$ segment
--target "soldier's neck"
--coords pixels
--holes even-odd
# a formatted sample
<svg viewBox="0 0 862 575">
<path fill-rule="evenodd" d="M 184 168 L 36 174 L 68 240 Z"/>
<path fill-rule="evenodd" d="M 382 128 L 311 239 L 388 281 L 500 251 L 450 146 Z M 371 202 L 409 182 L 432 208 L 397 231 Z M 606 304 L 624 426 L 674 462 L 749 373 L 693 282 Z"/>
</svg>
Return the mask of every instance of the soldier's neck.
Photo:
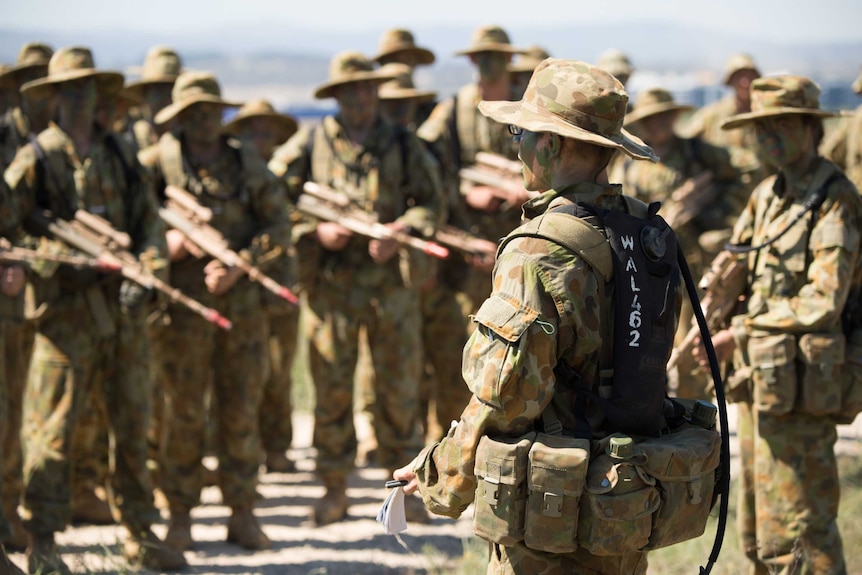
<svg viewBox="0 0 862 575">
<path fill-rule="evenodd" d="M 809 149 L 805 154 L 791 164 L 782 167 L 781 170 L 784 174 L 785 180 L 788 184 L 794 184 L 801 181 L 805 177 L 811 174 L 813 170 L 814 164 L 818 157 L 815 149 Z"/>
<path fill-rule="evenodd" d="M 80 113 L 82 114 L 60 114 L 57 123 L 58 127 L 69 137 L 72 142 L 79 157 L 84 158 L 88 156 L 94 136 L 94 119 L 92 115 Z"/>
<path fill-rule="evenodd" d="M 487 100 L 509 100 L 511 97 L 511 84 L 509 74 L 505 74 L 494 80 L 480 77 L 478 83 L 480 99 Z"/>
<path fill-rule="evenodd" d="M 207 166 L 211 164 L 217 159 L 220 149 L 220 140 L 216 140 L 211 142 L 198 142 L 186 141 L 186 147 L 188 154 L 188 158 L 191 165 L 198 167 Z"/>
</svg>

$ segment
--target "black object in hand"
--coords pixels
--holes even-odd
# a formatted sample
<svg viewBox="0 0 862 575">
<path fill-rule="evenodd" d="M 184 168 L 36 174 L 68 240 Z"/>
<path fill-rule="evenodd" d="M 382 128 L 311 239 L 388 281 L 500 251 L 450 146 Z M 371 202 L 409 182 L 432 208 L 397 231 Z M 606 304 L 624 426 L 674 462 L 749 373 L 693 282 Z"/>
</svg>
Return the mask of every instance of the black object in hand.
<svg viewBox="0 0 862 575">
<path fill-rule="evenodd" d="M 405 486 L 409 483 L 408 482 L 407 480 L 390 480 L 385 483 L 385 486 L 387 489 L 394 488 L 401 486 Z"/>
</svg>

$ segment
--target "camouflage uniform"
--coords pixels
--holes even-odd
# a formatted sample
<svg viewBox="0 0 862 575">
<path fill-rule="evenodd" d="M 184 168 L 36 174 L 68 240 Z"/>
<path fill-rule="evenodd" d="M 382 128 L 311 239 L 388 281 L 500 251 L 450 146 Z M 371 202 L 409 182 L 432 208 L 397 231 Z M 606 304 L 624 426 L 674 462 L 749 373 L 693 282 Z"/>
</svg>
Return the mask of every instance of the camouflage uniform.
<svg viewBox="0 0 862 575">
<path fill-rule="evenodd" d="M 861 206 L 857 189 L 830 162 L 818 157 L 800 179 L 791 182 L 783 173 L 764 180 L 753 193 L 734 230 L 732 243 L 757 246 L 786 228 L 806 200 L 825 184 L 826 197 L 816 213 L 797 222 L 774 244 L 748 253 L 747 312 L 732 319 L 730 330 L 736 343 L 734 363 L 739 384 L 739 435 L 742 466 L 738 518 L 743 549 L 752 562 L 750 573 L 847 573 L 836 519 L 840 494 L 834 447 L 837 438 L 834 420 L 809 406 L 829 400 L 826 380 L 815 381 L 813 389 L 800 378 L 809 373 L 803 363 L 804 337 L 814 334 L 843 349 L 842 307 L 859 272 Z M 783 76 L 756 80 L 752 85 L 752 112 L 729 119 L 729 127 L 798 109 L 800 114 L 828 116 L 818 108 L 819 87 L 805 77 Z"/>
<path fill-rule="evenodd" d="M 573 434 L 579 422 L 574 410 L 575 388 L 557 385 L 554 369 L 561 361 L 576 371 L 585 385 L 598 385 L 602 349 L 608 345 L 609 327 L 605 320 L 614 301 L 603 291 L 604 278 L 580 256 L 544 238 L 520 237 L 509 240 L 499 254 L 493 273 L 491 294 L 473 318 L 478 325 L 464 349 L 462 374 L 473 394 L 458 423 L 442 441 L 427 448 L 412 463 L 425 505 L 433 512 L 457 518 L 473 501 L 477 485 L 474 469 L 477 447 L 483 435 L 517 437 L 540 426 L 542 412 L 552 404 L 567 436 Z M 551 131 L 565 137 L 581 139 L 589 132 L 600 146 L 622 150 L 634 157 L 656 160 L 650 149 L 621 130 L 627 99 L 621 84 L 599 69 L 582 62 L 549 59 L 540 64 L 523 100 L 529 107 L 517 102 L 481 102 L 482 113 L 537 133 Z M 532 550 L 520 542 L 510 546 L 493 545 L 487 573 L 558 575 L 565 573 L 630 574 L 647 572 L 647 554 L 639 551 L 615 556 L 594 556 L 580 548 L 569 554 L 553 554 Z M 526 218 L 539 218 L 551 208 L 577 201 L 609 209 L 624 209 L 620 186 L 583 181 L 546 192 L 523 205 Z M 586 416 L 597 433 L 605 429 L 600 414 L 588 409 Z M 545 111 L 551 105 L 562 113 L 554 119 Z"/>
<path fill-rule="evenodd" d="M 822 155 L 835 163 L 844 170 L 848 177 L 858 189 L 862 189 L 862 106 L 858 106 L 850 117 L 842 117 L 833 133 L 826 138 L 821 146 Z M 857 94 L 862 95 L 862 72 L 854 82 L 852 88 Z"/>
<path fill-rule="evenodd" d="M 177 52 L 170 47 L 157 45 L 149 49 L 145 57 L 140 77 L 137 81 L 131 82 L 127 85 L 127 90 L 136 97 L 146 101 L 146 92 L 152 88 L 169 90 L 182 70 L 181 60 Z M 160 135 L 166 131 L 166 126 L 157 126 L 153 121 L 153 117 L 161 110 L 148 101 L 147 105 L 138 108 L 136 114 L 128 124 L 128 130 L 124 135 L 137 149 L 142 150 L 157 142 Z"/>
<path fill-rule="evenodd" d="M 316 390 L 314 446 L 318 449 L 317 470 L 330 492 L 341 490 L 356 456 L 356 441 L 353 418 L 353 385 L 360 328 L 366 328 L 376 381 L 375 430 L 380 445 L 379 463 L 390 469 L 423 444 L 417 427 L 419 374 L 421 369 L 420 312 L 416 291 L 407 283 L 401 269 L 408 254 L 397 255 L 385 263 L 375 264 L 369 254 L 369 239 L 354 235 L 342 251 L 329 251 L 311 238 L 317 222 L 295 227 L 302 282 L 305 287 L 308 303 L 305 330 L 309 343 L 309 366 Z M 328 185 L 362 209 L 378 215 L 380 222 L 400 222 L 426 237 L 433 234 L 441 208 L 438 178 L 426 152 L 414 135 L 378 115 L 362 145 L 351 142 L 337 116 L 328 116 L 312 130 L 301 130 L 276 152 L 269 166 L 286 181 L 292 199 L 301 195 L 303 182 L 310 180 Z M 332 86 L 361 81 L 383 81 L 391 77 L 373 71 L 370 61 L 359 53 L 347 52 L 334 56 L 330 70 L 330 82 L 317 90 L 316 98 L 328 97 Z"/>
</svg>

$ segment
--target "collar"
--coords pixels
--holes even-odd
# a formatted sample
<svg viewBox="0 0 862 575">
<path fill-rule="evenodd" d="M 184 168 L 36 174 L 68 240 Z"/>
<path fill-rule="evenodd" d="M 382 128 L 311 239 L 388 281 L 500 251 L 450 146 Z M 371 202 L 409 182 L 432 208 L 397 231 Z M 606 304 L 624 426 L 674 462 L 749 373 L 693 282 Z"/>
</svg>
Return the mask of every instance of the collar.
<svg viewBox="0 0 862 575">
<path fill-rule="evenodd" d="M 618 200 L 622 194 L 622 186 L 618 184 L 603 185 L 590 182 L 581 182 L 564 187 L 559 190 L 549 190 L 526 202 L 523 207 L 523 214 L 526 219 L 531 219 L 554 207 L 568 203 L 583 203 L 605 207 L 616 207 Z"/>
</svg>

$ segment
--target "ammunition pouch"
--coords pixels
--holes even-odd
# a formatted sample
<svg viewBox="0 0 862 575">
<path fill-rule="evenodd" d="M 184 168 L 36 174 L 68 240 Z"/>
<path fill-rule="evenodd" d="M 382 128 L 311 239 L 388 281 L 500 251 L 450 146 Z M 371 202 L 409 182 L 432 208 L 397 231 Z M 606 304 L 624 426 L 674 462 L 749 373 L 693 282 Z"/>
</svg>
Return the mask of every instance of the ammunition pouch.
<svg viewBox="0 0 862 575">
<path fill-rule="evenodd" d="M 797 351 L 796 338 L 793 334 L 776 334 L 762 337 L 751 337 L 748 342 L 748 358 L 752 367 L 753 405 L 758 411 L 777 415 L 789 414 L 793 409 L 797 397 L 796 356 Z"/>
<path fill-rule="evenodd" d="M 507 438 L 493 439 L 484 435 L 478 445 L 475 464 L 475 473 L 478 483 L 476 492 L 473 525 L 474 533 L 486 540 L 505 546 L 511 546 L 524 539 L 525 514 L 528 491 L 527 482 L 528 457 L 532 443 L 536 437 L 536 433 L 532 432 L 519 438 L 511 439 Z"/>
<path fill-rule="evenodd" d="M 800 410 L 811 415 L 819 416 L 835 414 L 840 411 L 842 400 L 842 374 L 845 355 L 845 336 L 840 333 L 806 333 L 798 337 L 798 347 L 800 394 Z"/>
</svg>

